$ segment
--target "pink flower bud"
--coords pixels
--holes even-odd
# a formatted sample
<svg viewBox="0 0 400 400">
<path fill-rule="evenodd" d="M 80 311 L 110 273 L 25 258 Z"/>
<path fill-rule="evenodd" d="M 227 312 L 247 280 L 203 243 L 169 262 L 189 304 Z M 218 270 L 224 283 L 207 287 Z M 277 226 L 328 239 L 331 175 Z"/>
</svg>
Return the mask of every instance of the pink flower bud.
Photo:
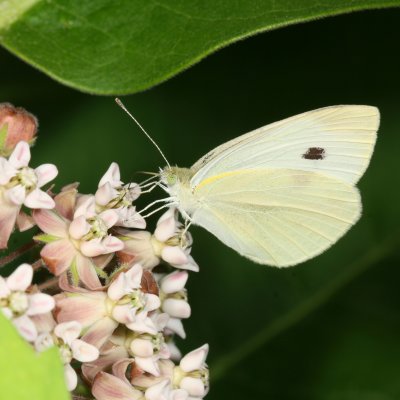
<svg viewBox="0 0 400 400">
<path fill-rule="evenodd" d="M 38 123 L 35 117 L 22 108 L 18 108 L 8 103 L 0 103 L 0 138 L 3 138 L 3 131 L 6 131 L 3 146 L 0 150 L 0 155 L 9 156 L 17 144 L 21 141 L 32 142 L 37 131 Z"/>
</svg>

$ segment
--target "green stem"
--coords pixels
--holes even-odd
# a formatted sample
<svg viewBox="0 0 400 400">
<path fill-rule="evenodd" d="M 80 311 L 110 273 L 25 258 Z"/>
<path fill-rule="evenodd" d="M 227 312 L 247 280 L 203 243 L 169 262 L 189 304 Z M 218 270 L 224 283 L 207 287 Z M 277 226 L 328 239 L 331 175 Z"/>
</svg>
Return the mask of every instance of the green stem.
<svg viewBox="0 0 400 400">
<path fill-rule="evenodd" d="M 362 257 L 344 269 L 344 272 L 332 280 L 324 287 L 316 291 L 313 295 L 285 314 L 273 321 L 255 335 L 231 352 L 221 357 L 210 368 L 212 378 L 213 382 L 217 381 L 223 377 L 227 372 L 242 361 L 251 354 L 284 331 L 297 323 L 305 317 L 315 311 L 326 303 L 341 289 L 352 281 L 363 272 L 376 263 L 382 260 L 399 248 L 399 234 L 393 234 L 390 238 L 382 242 L 381 244 L 370 250 Z"/>
</svg>

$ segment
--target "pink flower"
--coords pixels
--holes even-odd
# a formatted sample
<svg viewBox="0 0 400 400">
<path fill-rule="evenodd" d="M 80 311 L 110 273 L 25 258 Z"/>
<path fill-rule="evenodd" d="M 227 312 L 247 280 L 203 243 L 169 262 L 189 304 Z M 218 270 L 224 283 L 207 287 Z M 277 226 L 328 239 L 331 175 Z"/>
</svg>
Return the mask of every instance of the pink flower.
<svg viewBox="0 0 400 400">
<path fill-rule="evenodd" d="M 112 209 L 118 214 L 118 220 L 115 225 L 131 228 L 138 228 L 142 229 L 146 227 L 146 223 L 143 217 L 136 212 L 136 208 L 132 204 L 139 196 L 141 191 L 139 186 L 135 183 L 126 184 L 124 185 L 120 179 L 120 172 L 118 164 L 113 162 L 105 174 L 99 182 L 98 189 L 95 195 L 96 203 L 100 210 Z"/>
<path fill-rule="evenodd" d="M 153 317 L 150 313 L 160 307 L 160 301 L 157 295 L 144 291 L 147 278 L 143 276 L 143 271 L 140 265 L 136 265 L 126 272 L 120 272 L 114 279 L 108 288 L 107 292 L 101 291 L 91 291 L 81 288 L 75 288 L 67 285 L 65 277 L 61 279 L 60 286 L 65 292 L 56 296 L 57 306 L 57 322 L 65 322 L 71 320 L 75 320 L 81 323 L 85 331 L 83 339 L 99 348 L 109 339 L 119 324 L 125 325 L 128 329 L 133 330 L 139 334 L 146 333 L 155 335 L 165 327 L 167 314 L 162 317 L 158 315 Z"/>
<path fill-rule="evenodd" d="M 113 375 L 103 372 L 97 374 L 92 387 L 92 392 L 97 400 L 129 400 L 133 399 L 160 400 L 200 400 L 207 394 L 209 383 L 208 369 L 205 363 L 205 359 L 208 351 L 208 345 L 204 345 L 186 355 L 176 367 L 171 360 L 159 360 L 160 377 L 149 376 L 146 374 L 135 374 L 131 381 L 126 378 L 126 370 L 130 366 L 132 371 L 137 368 L 135 359 L 131 359 L 121 360 L 113 365 L 112 370 Z"/>
<path fill-rule="evenodd" d="M 189 353 L 182 358 L 179 365 L 174 370 L 174 386 L 185 390 L 192 397 L 201 399 L 207 394 L 209 387 L 209 374 L 207 366 L 205 362 L 209 348 L 207 344 Z"/>
<path fill-rule="evenodd" d="M 153 235 L 148 232 L 138 231 L 118 230 L 118 232 L 124 240 L 125 246 L 123 250 L 117 253 L 123 263 L 140 262 L 146 270 L 155 267 L 162 260 L 176 268 L 190 270 L 197 272 L 199 267 L 190 255 L 192 240 L 192 236 L 188 233 L 183 231 L 182 224 L 178 221 L 176 209 L 170 208 L 167 212 L 162 215 L 159 220 L 155 231 Z"/>
<path fill-rule="evenodd" d="M 125 324 L 129 329 L 141 332 L 145 332 L 151 334 L 156 334 L 159 330 L 154 322 L 148 315 L 152 311 L 157 310 L 160 306 L 160 300 L 157 295 L 150 293 L 144 293 L 141 289 L 141 285 L 143 273 L 143 269 L 140 264 L 136 264 L 126 272 L 121 272 L 113 282 L 112 282 L 107 291 L 109 298 L 115 302 L 112 312 L 113 318 L 120 323 Z"/>
<path fill-rule="evenodd" d="M 37 351 L 43 351 L 55 345 L 59 348 L 61 359 L 64 365 L 64 372 L 68 390 L 72 391 L 77 387 L 77 374 L 70 364 L 73 359 L 82 362 L 92 362 L 98 358 L 99 352 L 97 348 L 80 339 L 78 339 L 82 330 L 82 325 L 75 321 L 69 321 L 69 322 L 58 324 L 52 333 L 43 333 L 38 336 L 35 342 L 35 347 Z"/>
<path fill-rule="evenodd" d="M 124 246 L 123 242 L 109 233 L 109 229 L 116 223 L 118 217 L 112 209 L 97 214 L 95 210 L 94 196 L 82 196 L 78 199 L 76 187 L 68 187 L 55 197 L 56 205 L 56 211 L 44 210 L 36 210 L 33 214 L 35 222 L 45 234 L 37 236 L 37 240 L 47 243 L 41 251 L 41 256 L 51 272 L 57 276 L 69 270 L 76 286 L 80 281 L 87 287 L 93 289 L 101 287 L 98 275 L 104 276 L 100 263 L 104 266 L 102 255 L 108 255 L 112 256 L 115 251 L 121 250 Z"/>
<path fill-rule="evenodd" d="M 0 232 L 0 248 L 5 248 L 17 220 L 18 215 L 21 209 L 22 205 L 32 209 L 52 209 L 55 205 L 54 200 L 45 192 L 40 189 L 43 186 L 55 178 L 58 173 L 57 168 L 52 164 L 44 164 L 34 169 L 28 166 L 31 157 L 28 143 L 22 141 L 18 143 L 8 159 L 0 157 L 0 224 L 2 228 Z"/>
<path fill-rule="evenodd" d="M 30 342 L 35 340 L 38 334 L 35 324 L 30 317 L 47 313 L 54 308 L 55 304 L 54 299 L 49 295 L 37 292 L 35 293 L 28 293 L 27 290 L 31 284 L 33 275 L 33 268 L 28 264 L 22 264 L 7 278 L 0 277 L 0 309 L 7 318 L 11 319 L 14 324 L 23 338 Z"/>
</svg>

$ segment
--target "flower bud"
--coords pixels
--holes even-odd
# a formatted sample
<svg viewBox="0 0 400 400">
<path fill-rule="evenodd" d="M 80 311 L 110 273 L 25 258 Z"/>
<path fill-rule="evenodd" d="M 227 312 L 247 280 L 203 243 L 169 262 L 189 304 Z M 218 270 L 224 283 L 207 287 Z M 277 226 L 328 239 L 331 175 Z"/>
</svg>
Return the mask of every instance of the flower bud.
<svg viewBox="0 0 400 400">
<path fill-rule="evenodd" d="M 37 118 L 22 108 L 15 107 L 9 103 L 0 103 L 0 156 L 9 156 L 17 144 L 21 141 L 25 141 L 31 144 L 34 140 L 37 131 L 38 123 Z"/>
</svg>

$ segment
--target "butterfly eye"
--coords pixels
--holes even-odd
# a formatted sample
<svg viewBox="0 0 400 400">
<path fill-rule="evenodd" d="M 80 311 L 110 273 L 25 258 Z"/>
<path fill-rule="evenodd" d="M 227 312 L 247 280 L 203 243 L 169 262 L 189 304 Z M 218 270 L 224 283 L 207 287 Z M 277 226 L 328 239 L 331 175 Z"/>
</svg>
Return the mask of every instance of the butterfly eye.
<svg viewBox="0 0 400 400">
<path fill-rule="evenodd" d="M 177 178 L 175 174 L 170 173 L 170 174 L 167 175 L 167 184 L 170 186 L 175 185 L 176 181 L 177 183 Z"/>
</svg>

